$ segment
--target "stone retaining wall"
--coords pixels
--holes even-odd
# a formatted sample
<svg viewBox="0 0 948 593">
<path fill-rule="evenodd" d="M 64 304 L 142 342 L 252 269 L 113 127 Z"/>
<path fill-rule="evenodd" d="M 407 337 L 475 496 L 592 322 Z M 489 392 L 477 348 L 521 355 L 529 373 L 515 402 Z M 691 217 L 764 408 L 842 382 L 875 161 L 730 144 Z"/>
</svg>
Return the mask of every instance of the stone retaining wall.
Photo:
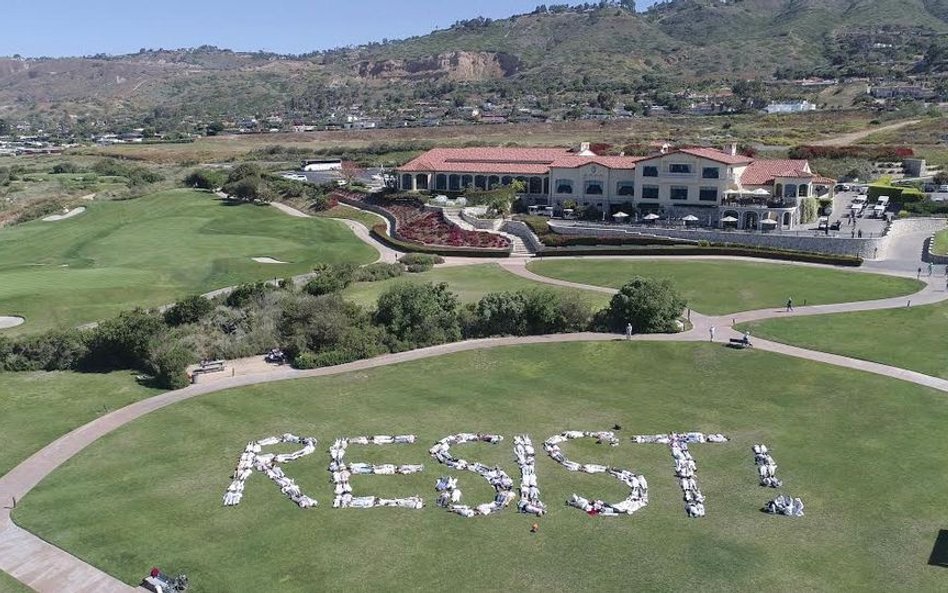
<svg viewBox="0 0 948 593">
<path fill-rule="evenodd" d="M 606 237 L 639 236 L 651 236 L 696 241 L 705 241 L 717 244 L 725 243 L 747 246 L 828 254 L 857 256 L 867 259 L 872 259 L 885 252 L 889 237 L 873 238 L 833 238 L 810 236 L 786 235 L 778 232 L 768 233 L 747 233 L 705 229 L 676 229 L 654 228 L 647 232 L 633 231 L 617 228 L 591 227 L 559 224 L 551 221 L 550 228 L 557 233 L 567 235 Z"/>
<path fill-rule="evenodd" d="M 938 265 L 948 265 L 948 255 L 943 255 L 934 253 L 935 235 L 933 234 L 930 238 L 926 240 L 926 248 L 927 262 Z"/>
<path fill-rule="evenodd" d="M 517 237 L 521 239 L 531 253 L 536 253 L 542 249 L 543 245 L 525 222 L 514 220 L 508 220 L 502 225 L 501 230 Z"/>
<path fill-rule="evenodd" d="M 496 232 L 501 225 L 500 219 L 494 219 L 478 218 L 482 215 L 486 215 L 487 211 L 487 207 L 468 207 L 460 209 L 460 217 L 466 222 L 474 227 L 475 229 Z"/>
</svg>

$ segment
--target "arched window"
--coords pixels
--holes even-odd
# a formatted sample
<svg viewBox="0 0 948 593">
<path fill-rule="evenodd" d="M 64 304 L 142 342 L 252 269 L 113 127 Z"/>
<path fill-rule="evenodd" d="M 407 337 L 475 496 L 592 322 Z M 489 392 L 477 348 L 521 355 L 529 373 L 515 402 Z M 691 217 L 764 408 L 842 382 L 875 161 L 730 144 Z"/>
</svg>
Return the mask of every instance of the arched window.
<svg viewBox="0 0 948 593">
<path fill-rule="evenodd" d="M 461 178 L 461 185 L 462 189 L 468 187 L 473 184 L 473 176 L 471 175 L 462 175 Z"/>
<path fill-rule="evenodd" d="M 456 174 L 449 175 L 449 191 L 460 191 L 461 188 L 460 183 L 460 176 Z"/>
<path fill-rule="evenodd" d="M 779 198 L 783 197 L 783 185 L 779 183 L 775 184 L 774 195 L 775 198 Z"/>
<path fill-rule="evenodd" d="M 801 197 L 807 197 L 809 194 L 809 186 L 806 184 L 801 184 L 798 189 L 798 195 Z"/>
<path fill-rule="evenodd" d="M 407 173 L 402 175 L 402 183 L 401 190 L 412 190 L 412 175 Z"/>
<path fill-rule="evenodd" d="M 447 190 L 448 184 L 447 175 L 443 174 L 437 174 L 435 180 L 435 189 L 440 190 Z"/>
<path fill-rule="evenodd" d="M 428 190 L 428 174 L 417 174 L 416 177 L 416 188 L 419 190 Z"/>
<path fill-rule="evenodd" d="M 561 179 L 556 181 L 555 186 L 555 193 L 560 194 L 573 194 L 573 184 L 571 180 Z"/>
<path fill-rule="evenodd" d="M 586 195 L 603 195 L 603 185 L 601 181 L 594 180 L 586 181 L 585 192 Z"/>
</svg>

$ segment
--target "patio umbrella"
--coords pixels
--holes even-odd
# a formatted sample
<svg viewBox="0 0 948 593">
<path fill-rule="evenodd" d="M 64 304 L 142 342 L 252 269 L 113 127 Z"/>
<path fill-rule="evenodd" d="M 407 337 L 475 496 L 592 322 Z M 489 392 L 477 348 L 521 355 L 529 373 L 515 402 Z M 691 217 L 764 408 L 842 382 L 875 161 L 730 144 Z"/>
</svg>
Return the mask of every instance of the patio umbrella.
<svg viewBox="0 0 948 593">
<path fill-rule="evenodd" d="M 734 223 L 738 222 L 738 219 L 730 216 L 728 216 L 721 219 L 721 222 L 728 223 Z"/>
<path fill-rule="evenodd" d="M 620 211 L 612 215 L 613 218 L 618 219 L 624 219 L 629 218 L 630 215 Z"/>
<path fill-rule="evenodd" d="M 643 217 L 643 220 L 650 221 L 654 221 L 660 219 L 660 216 L 656 214 L 652 213 L 649 214 Z"/>
<path fill-rule="evenodd" d="M 771 219 L 765 219 L 761 221 L 761 224 L 766 225 L 770 225 L 775 226 L 779 223 L 775 220 Z"/>
<path fill-rule="evenodd" d="M 753 190 L 752 195 L 759 196 L 768 196 L 771 194 L 767 190 L 760 188 Z"/>
<path fill-rule="evenodd" d="M 682 218 L 682 220 L 686 222 L 696 222 L 699 220 L 696 216 L 692 215 L 688 215 Z"/>
</svg>

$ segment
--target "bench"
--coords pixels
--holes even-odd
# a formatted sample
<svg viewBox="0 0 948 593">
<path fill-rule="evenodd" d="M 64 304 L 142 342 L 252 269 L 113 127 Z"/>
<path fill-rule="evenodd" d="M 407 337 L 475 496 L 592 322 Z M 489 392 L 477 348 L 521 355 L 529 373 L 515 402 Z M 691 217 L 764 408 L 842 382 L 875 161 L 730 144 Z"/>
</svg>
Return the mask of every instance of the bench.
<svg viewBox="0 0 948 593">
<path fill-rule="evenodd" d="M 225 361 L 220 360 L 202 363 L 199 368 L 193 370 L 193 374 L 203 374 L 221 372 L 225 371 Z"/>
<path fill-rule="evenodd" d="M 729 346 L 735 348 L 742 349 L 752 347 L 751 343 L 741 338 L 731 338 L 729 341 Z"/>
</svg>

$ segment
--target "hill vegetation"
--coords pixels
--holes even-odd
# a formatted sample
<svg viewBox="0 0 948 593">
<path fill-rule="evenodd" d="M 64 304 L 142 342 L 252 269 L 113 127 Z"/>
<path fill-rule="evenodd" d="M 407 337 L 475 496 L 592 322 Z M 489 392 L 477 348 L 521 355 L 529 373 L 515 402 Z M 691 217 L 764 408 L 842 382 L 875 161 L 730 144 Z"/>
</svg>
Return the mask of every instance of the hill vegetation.
<svg viewBox="0 0 948 593">
<path fill-rule="evenodd" d="M 767 79 L 808 75 L 903 76 L 912 72 L 944 74 L 948 43 L 948 0 L 671 0 L 636 13 L 633 2 L 603 2 L 578 6 L 542 5 L 533 12 L 498 20 L 474 18 L 424 36 L 293 56 L 261 52 L 244 54 L 209 46 L 181 50 L 145 49 L 131 55 L 56 59 L 0 58 L 0 105 L 6 106 L 5 119 L 29 117 L 50 127 L 73 130 L 104 121 L 162 127 L 180 123 L 281 113 L 302 120 L 353 105 L 396 111 L 427 100 L 452 98 L 460 106 L 472 97 L 533 95 L 538 105 L 589 101 L 591 95 L 604 108 L 616 107 L 616 98 L 640 92 L 667 93 L 754 78 Z"/>
</svg>

